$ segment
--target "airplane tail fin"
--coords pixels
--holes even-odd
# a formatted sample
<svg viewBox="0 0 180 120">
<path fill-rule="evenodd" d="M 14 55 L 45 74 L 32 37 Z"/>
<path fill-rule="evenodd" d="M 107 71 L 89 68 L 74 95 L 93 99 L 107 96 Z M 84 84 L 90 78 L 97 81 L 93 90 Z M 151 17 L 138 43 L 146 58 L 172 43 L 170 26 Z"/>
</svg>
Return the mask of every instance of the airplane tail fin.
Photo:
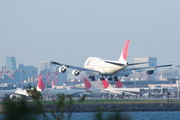
<svg viewBox="0 0 180 120">
<path fill-rule="evenodd" d="M 102 80 L 103 88 L 105 89 L 109 88 L 109 82 L 105 80 Z"/>
<path fill-rule="evenodd" d="M 107 81 L 109 80 L 102 80 L 103 88 L 106 89 L 111 89 L 112 91 L 113 88 L 109 82 Z"/>
<path fill-rule="evenodd" d="M 90 89 L 92 86 L 92 85 L 88 79 L 88 78 L 85 77 L 83 78 L 85 86 L 86 89 Z"/>
<path fill-rule="evenodd" d="M 122 64 L 127 64 L 127 62 L 128 51 L 130 40 L 126 40 L 125 43 L 124 47 L 121 53 L 121 55 L 118 61 Z"/>
<path fill-rule="evenodd" d="M 92 82 L 86 77 L 83 78 L 83 79 L 85 86 L 86 89 L 92 89 L 90 88 L 95 89 L 104 89 L 109 88 L 110 85 L 109 84 L 106 80 L 99 80 Z"/>
<path fill-rule="evenodd" d="M 55 84 L 54 81 L 51 81 L 52 88 L 54 88 Z"/>
<path fill-rule="evenodd" d="M 123 84 L 119 79 L 116 83 L 116 88 L 122 88 L 123 86 Z"/>
<path fill-rule="evenodd" d="M 42 75 L 39 75 L 38 78 L 37 91 L 43 91 L 45 88 L 45 86 L 43 82 L 43 78 Z"/>
</svg>

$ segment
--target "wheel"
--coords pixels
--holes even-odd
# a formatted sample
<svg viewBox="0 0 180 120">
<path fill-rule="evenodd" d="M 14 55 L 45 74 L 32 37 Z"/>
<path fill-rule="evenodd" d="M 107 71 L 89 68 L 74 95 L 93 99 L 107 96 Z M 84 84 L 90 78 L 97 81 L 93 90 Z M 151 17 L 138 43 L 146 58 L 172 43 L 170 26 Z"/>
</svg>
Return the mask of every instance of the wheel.
<svg viewBox="0 0 180 120">
<path fill-rule="evenodd" d="M 101 77 L 100 80 L 105 80 L 105 78 L 103 77 Z"/>
</svg>

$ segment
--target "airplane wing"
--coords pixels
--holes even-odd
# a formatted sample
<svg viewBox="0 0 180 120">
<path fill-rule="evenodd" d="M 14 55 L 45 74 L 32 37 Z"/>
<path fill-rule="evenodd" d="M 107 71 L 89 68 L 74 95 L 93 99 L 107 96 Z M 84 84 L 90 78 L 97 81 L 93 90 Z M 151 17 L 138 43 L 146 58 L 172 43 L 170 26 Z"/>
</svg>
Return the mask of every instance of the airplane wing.
<svg viewBox="0 0 180 120">
<path fill-rule="evenodd" d="M 53 61 L 50 63 L 53 64 L 66 67 L 72 69 L 74 69 L 80 71 L 92 72 L 99 73 L 99 71 L 92 70 L 81 67 L 74 66 L 60 63 Z"/>
<path fill-rule="evenodd" d="M 162 65 L 150 67 L 143 67 L 131 68 L 129 69 L 134 70 L 140 72 L 146 69 L 154 69 L 164 67 L 168 67 L 172 66 L 172 64 L 168 64 L 166 65 Z"/>
<path fill-rule="evenodd" d="M 133 71 L 139 72 L 143 72 L 144 71 L 150 74 L 152 74 L 156 68 L 160 68 L 173 66 L 170 64 L 166 64 L 168 65 L 162 65 L 150 67 L 130 67 L 126 68 L 121 71 L 118 72 L 114 75 L 119 76 L 130 76 L 128 75 L 133 74 Z"/>
<path fill-rule="evenodd" d="M 150 62 L 140 62 L 138 63 L 131 63 L 127 65 L 130 66 L 143 64 L 146 64 Z"/>
</svg>

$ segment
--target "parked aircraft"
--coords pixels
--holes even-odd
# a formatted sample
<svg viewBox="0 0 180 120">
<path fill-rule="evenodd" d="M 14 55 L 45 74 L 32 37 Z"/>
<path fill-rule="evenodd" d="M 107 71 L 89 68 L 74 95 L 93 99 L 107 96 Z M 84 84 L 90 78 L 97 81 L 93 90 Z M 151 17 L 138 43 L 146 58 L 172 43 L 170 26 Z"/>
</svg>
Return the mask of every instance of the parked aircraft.
<svg viewBox="0 0 180 120">
<path fill-rule="evenodd" d="M 38 81 L 37 85 L 36 90 L 42 93 L 43 94 L 49 94 L 47 93 L 51 94 L 55 94 L 53 95 L 58 94 L 60 94 L 73 95 L 71 96 L 75 95 L 80 94 L 84 92 L 85 92 L 85 90 L 79 89 L 73 90 L 75 89 L 60 89 L 50 88 L 46 88 L 45 84 L 44 84 L 42 75 L 39 75 L 38 77 Z M 9 96 L 11 97 L 9 98 L 14 99 L 22 97 L 29 97 L 28 89 L 26 89 L 18 88 L 14 93 Z"/>
<path fill-rule="evenodd" d="M 114 87 L 111 86 L 107 80 L 98 80 L 95 82 L 90 81 L 88 78 L 84 77 L 83 79 L 85 84 L 86 89 L 87 89 L 92 92 L 101 93 L 117 94 L 120 95 L 139 95 L 141 90 L 140 88 L 126 88 L 120 80 L 116 81 L 116 86 Z M 99 84 L 98 88 L 97 85 L 97 84 Z"/>
</svg>

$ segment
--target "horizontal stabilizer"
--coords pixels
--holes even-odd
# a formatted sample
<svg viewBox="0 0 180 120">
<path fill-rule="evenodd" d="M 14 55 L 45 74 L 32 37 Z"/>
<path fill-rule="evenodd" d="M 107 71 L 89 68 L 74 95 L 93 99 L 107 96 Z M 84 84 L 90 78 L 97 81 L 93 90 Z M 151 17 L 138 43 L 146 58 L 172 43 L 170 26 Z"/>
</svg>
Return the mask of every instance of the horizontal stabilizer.
<svg viewBox="0 0 180 120">
<path fill-rule="evenodd" d="M 143 64 L 146 64 L 150 62 L 141 62 L 139 63 L 131 63 L 127 65 L 130 66 Z"/>
<path fill-rule="evenodd" d="M 125 66 L 125 64 L 117 63 L 119 62 L 107 61 L 107 60 L 104 62 L 108 63 L 120 66 Z"/>
</svg>

